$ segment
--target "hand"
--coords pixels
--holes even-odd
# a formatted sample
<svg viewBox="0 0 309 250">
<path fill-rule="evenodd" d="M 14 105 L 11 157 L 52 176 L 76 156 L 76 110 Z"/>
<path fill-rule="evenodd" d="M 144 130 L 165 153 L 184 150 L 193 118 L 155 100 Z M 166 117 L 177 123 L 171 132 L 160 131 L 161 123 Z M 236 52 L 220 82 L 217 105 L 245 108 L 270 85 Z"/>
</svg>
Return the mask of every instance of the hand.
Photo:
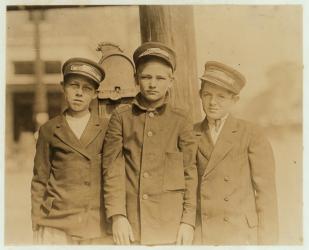
<svg viewBox="0 0 309 250">
<path fill-rule="evenodd" d="M 176 243 L 178 245 L 191 245 L 193 241 L 194 234 L 194 230 L 193 226 L 190 225 L 185 223 L 181 223 L 178 231 Z"/>
<path fill-rule="evenodd" d="M 38 244 L 42 244 L 42 228 L 40 227 L 39 226 L 38 230 L 33 231 L 33 244 L 38 245 Z"/>
<path fill-rule="evenodd" d="M 132 229 L 130 224 L 126 217 L 122 215 L 114 215 L 112 218 L 112 229 L 114 242 L 118 245 L 130 245 L 130 241 L 134 242 L 134 237 Z"/>
</svg>

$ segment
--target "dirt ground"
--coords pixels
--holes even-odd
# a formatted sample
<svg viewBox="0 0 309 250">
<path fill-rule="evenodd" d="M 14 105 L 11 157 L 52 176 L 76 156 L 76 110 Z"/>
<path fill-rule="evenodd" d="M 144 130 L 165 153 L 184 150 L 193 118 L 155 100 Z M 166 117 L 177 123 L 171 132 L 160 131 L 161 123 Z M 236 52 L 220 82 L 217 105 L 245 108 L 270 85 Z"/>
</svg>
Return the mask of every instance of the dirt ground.
<svg viewBox="0 0 309 250">
<path fill-rule="evenodd" d="M 277 183 L 278 193 L 280 232 L 280 244 L 288 245 L 293 244 L 302 244 L 302 149 L 302 134 L 300 126 L 297 127 L 281 127 L 268 129 L 267 132 L 274 149 L 277 167 Z M 34 143 L 25 146 L 25 150 L 16 150 L 10 153 L 6 161 L 5 192 L 5 245 L 28 245 L 32 243 L 32 236 L 30 214 L 30 185 L 32 174 L 32 166 L 34 151 Z"/>
</svg>

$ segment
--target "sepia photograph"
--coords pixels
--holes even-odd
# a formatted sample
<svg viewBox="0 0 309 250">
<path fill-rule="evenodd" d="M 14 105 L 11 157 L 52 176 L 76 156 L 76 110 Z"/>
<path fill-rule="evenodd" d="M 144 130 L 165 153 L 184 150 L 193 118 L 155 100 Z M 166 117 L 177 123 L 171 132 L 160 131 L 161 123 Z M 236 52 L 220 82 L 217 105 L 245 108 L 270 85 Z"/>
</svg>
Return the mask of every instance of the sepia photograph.
<svg viewBox="0 0 309 250">
<path fill-rule="evenodd" d="M 7 0 L 3 13 L 5 24 L 3 67 L 4 114 L 3 221 L 3 243 L 4 247 L 25 246 L 114 246 L 119 245 L 142 246 L 285 246 L 304 246 L 304 191 L 303 136 L 304 6 L 301 2 L 293 4 L 221 3 L 148 3 L 113 4 L 102 1 L 60 3 L 56 1 L 42 1 L 10 5 Z"/>
</svg>

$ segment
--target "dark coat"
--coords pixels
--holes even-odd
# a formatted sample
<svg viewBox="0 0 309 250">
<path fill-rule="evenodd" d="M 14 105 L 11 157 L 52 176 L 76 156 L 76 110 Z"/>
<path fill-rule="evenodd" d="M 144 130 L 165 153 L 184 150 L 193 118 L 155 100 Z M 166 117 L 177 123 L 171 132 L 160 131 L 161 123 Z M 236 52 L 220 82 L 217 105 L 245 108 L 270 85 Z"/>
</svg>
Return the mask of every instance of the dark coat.
<svg viewBox="0 0 309 250">
<path fill-rule="evenodd" d="M 91 238 L 100 237 L 105 230 L 104 221 L 104 214 L 102 214 L 102 187 L 101 178 L 102 146 L 107 124 L 107 120 L 100 120 L 97 115 L 92 114 L 83 134 L 80 140 L 77 138 L 69 127 L 64 115 L 62 114 L 50 120 L 40 128 L 36 149 L 36 153 L 34 161 L 33 177 L 31 186 L 32 214 L 33 229 L 35 230 L 38 225 L 49 226 L 57 228 L 62 230 L 73 236 L 80 238 Z"/>
<path fill-rule="evenodd" d="M 164 244 L 175 243 L 178 230 L 181 222 L 195 226 L 196 206 L 197 174 L 195 158 L 196 150 L 196 144 L 193 132 L 193 125 L 183 111 L 165 104 L 154 111 L 147 111 L 136 101 L 132 104 L 117 109 L 113 114 L 110 121 L 104 143 L 103 156 L 104 192 L 107 218 L 119 214 L 126 216 L 132 226 L 135 239 L 143 244 Z"/>
<path fill-rule="evenodd" d="M 266 138 L 257 127 L 247 122 L 229 116 L 226 121 L 215 146 L 211 142 L 207 118 L 202 122 L 195 125 L 195 130 L 199 141 L 197 157 L 199 180 L 197 223 L 195 238 L 196 244 L 226 245 L 239 244 L 275 244 L 277 239 L 278 222 L 277 219 L 277 203 L 275 179 L 275 166 L 272 148 Z"/>
</svg>

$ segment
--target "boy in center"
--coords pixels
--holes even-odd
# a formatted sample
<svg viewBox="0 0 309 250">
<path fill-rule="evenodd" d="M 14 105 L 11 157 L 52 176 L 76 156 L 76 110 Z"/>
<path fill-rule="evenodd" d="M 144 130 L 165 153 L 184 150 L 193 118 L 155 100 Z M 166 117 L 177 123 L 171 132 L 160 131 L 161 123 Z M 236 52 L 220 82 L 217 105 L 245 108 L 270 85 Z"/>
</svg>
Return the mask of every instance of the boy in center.
<svg viewBox="0 0 309 250">
<path fill-rule="evenodd" d="M 192 244 L 195 223 L 196 205 L 197 175 L 195 158 L 196 146 L 192 123 L 183 110 L 173 107 L 169 100 L 169 91 L 173 83 L 176 64 L 175 54 L 173 50 L 163 44 L 155 42 L 148 42 L 141 45 L 134 53 L 133 57 L 136 67 L 136 81 L 141 90 L 131 105 L 124 106 L 116 109 L 111 118 L 105 138 L 103 151 L 104 198 L 107 218 L 112 221 L 113 238 L 116 244 L 145 244 L 150 245 L 173 244 Z"/>
</svg>

